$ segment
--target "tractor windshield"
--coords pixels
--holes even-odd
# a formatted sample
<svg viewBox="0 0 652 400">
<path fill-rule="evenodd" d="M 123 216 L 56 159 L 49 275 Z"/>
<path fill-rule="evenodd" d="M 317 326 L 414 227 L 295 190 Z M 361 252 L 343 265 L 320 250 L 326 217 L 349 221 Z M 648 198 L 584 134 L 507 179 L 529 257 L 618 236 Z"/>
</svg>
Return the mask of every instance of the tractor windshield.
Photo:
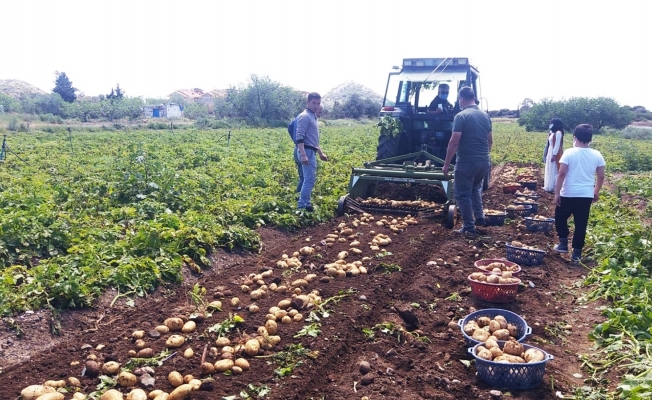
<svg viewBox="0 0 652 400">
<path fill-rule="evenodd" d="M 427 107 L 437 94 L 439 85 L 444 83 L 448 85 L 450 90 L 448 101 L 452 103 L 456 101 L 456 93 L 460 87 L 467 85 L 467 75 L 468 69 L 455 68 L 455 70 L 449 69 L 442 71 L 436 71 L 420 69 L 406 69 L 397 73 L 390 73 L 387 86 L 383 105 L 393 105 L 399 103 L 407 103 L 420 109 Z"/>
</svg>

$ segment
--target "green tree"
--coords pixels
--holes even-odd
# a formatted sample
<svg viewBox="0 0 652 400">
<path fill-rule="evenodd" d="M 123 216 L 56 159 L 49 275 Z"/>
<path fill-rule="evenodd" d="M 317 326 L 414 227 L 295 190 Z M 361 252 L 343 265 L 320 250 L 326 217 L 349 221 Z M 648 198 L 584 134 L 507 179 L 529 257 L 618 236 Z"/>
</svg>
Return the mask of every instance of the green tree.
<svg viewBox="0 0 652 400">
<path fill-rule="evenodd" d="M 527 131 L 544 131 L 548 129 L 549 121 L 553 118 L 561 118 L 568 131 L 572 131 L 578 124 L 588 123 L 598 130 L 607 127 L 622 129 L 633 121 L 633 114 L 629 107 L 619 105 L 614 99 L 605 97 L 592 98 L 580 97 L 575 97 L 567 100 L 555 101 L 548 99 L 544 99 L 539 103 L 533 105 L 528 111 L 524 112 L 518 120 L 519 125 L 524 126 Z"/>
<path fill-rule="evenodd" d="M 209 116 L 208 108 L 206 104 L 190 103 L 184 109 L 184 117 L 195 120 L 201 118 L 205 118 Z"/>
<path fill-rule="evenodd" d="M 271 80 L 268 76 L 262 77 L 251 74 L 250 81 L 246 86 L 239 88 L 230 88 L 227 92 L 224 107 L 230 111 L 232 117 L 242 118 L 248 123 L 254 125 L 276 125 L 281 123 L 285 124 L 299 113 L 305 104 L 305 99 L 300 92 Z M 216 110 L 217 115 L 221 116 L 224 110 Z"/>
<path fill-rule="evenodd" d="M 135 98 L 111 99 L 105 98 L 98 103 L 98 111 L 103 117 L 112 122 L 114 120 L 126 117 L 132 120 L 136 119 L 142 116 L 142 109 L 143 103 L 140 98 Z"/>
<path fill-rule="evenodd" d="M 4 112 L 18 112 L 22 111 L 20 102 L 16 99 L 8 95 L 1 93 L 0 94 L 0 103 L 3 107 Z"/>
<path fill-rule="evenodd" d="M 80 98 L 73 103 L 64 103 L 64 113 L 67 118 L 76 118 L 83 122 L 88 122 L 92 119 L 100 118 L 99 106 L 99 102 L 91 99 L 85 98 Z"/>
<path fill-rule="evenodd" d="M 123 99 L 125 94 L 123 90 L 120 88 L 119 84 L 117 84 L 115 89 L 111 87 L 111 91 L 110 94 L 106 95 L 106 98 L 110 100 L 110 101 L 117 100 L 121 100 Z"/>
<path fill-rule="evenodd" d="M 55 81 L 55 86 L 52 93 L 58 93 L 64 101 L 71 103 L 75 101 L 76 97 L 75 93 L 77 89 L 72 86 L 72 83 L 64 72 L 59 73 L 57 70 L 55 73 L 56 78 Z"/>
</svg>

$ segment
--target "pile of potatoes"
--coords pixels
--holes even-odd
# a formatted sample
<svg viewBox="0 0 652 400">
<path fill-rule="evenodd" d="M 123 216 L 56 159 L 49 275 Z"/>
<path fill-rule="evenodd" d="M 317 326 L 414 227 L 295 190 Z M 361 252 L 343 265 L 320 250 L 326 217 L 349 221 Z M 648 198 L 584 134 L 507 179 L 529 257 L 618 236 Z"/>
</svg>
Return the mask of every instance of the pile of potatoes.
<svg viewBox="0 0 652 400">
<path fill-rule="evenodd" d="M 324 268 L 327 275 L 337 278 L 344 278 L 348 276 L 353 276 L 364 275 L 368 273 L 367 269 L 363 265 L 362 261 L 355 261 L 348 264 L 343 258 L 332 263 L 326 264 Z"/>
<path fill-rule="evenodd" d="M 411 225 L 415 225 L 419 222 L 410 215 L 409 215 L 404 218 L 402 217 L 394 218 L 384 217 L 380 220 L 376 222 L 376 225 L 380 227 L 388 227 L 392 232 L 397 233 L 401 232 L 406 229 Z"/>
<path fill-rule="evenodd" d="M 519 269 L 518 265 L 514 264 L 507 264 L 499 261 L 495 261 L 485 265 L 479 265 L 478 268 L 491 272 L 501 274 L 504 272 L 514 272 Z"/>
<path fill-rule="evenodd" d="M 419 200 L 409 201 L 411 200 L 402 201 L 387 199 L 371 198 L 364 199 L 360 198 L 355 199 L 360 203 L 366 205 L 374 206 L 375 205 L 397 207 L 395 208 L 404 207 L 409 207 L 428 208 L 437 206 L 439 204 L 432 202 Z"/>
<path fill-rule="evenodd" d="M 495 216 L 505 215 L 505 211 L 491 210 L 486 209 L 482 212 L 486 215 L 497 215 Z"/>
<path fill-rule="evenodd" d="M 526 209 L 526 206 L 524 205 L 517 205 L 511 204 L 506 207 L 506 210 L 510 210 L 521 211 Z"/>
<path fill-rule="evenodd" d="M 465 333 L 472 338 L 480 342 L 486 342 L 490 339 L 496 340 L 503 340 L 516 339 L 519 333 L 516 325 L 507 322 L 504 316 L 500 315 L 497 315 L 491 318 L 485 316 L 470 321 L 466 324 L 462 328 Z"/>
<path fill-rule="evenodd" d="M 535 215 L 531 217 L 533 220 L 544 221 L 550 221 L 554 219 L 550 218 L 540 215 Z"/>
<path fill-rule="evenodd" d="M 536 202 L 535 200 L 530 198 L 524 197 L 517 197 L 514 201 L 514 203 L 524 203 L 535 204 Z"/>
<path fill-rule="evenodd" d="M 530 348 L 525 350 L 523 345 L 512 338 L 503 344 L 505 345 L 501 348 L 498 342 L 493 339 L 489 339 L 482 345 L 476 347 L 476 355 L 484 360 L 502 363 L 531 363 L 543 361 L 545 360 L 545 355 L 541 350 L 534 348 Z"/>
<path fill-rule="evenodd" d="M 468 276 L 470 279 L 479 282 L 487 283 L 492 284 L 517 284 L 521 282 L 518 278 L 512 276 L 512 271 L 503 271 L 500 275 L 495 273 L 487 274 L 480 272 L 475 272 Z"/>
<path fill-rule="evenodd" d="M 524 188 L 521 192 L 521 190 L 519 190 L 514 193 L 518 196 L 531 196 L 536 195 L 536 191 L 528 188 Z"/>
<path fill-rule="evenodd" d="M 522 248 L 528 250 L 539 250 L 539 249 L 533 246 L 530 246 L 523 243 L 519 241 L 513 241 L 509 244 L 513 247 L 515 247 Z"/>
</svg>

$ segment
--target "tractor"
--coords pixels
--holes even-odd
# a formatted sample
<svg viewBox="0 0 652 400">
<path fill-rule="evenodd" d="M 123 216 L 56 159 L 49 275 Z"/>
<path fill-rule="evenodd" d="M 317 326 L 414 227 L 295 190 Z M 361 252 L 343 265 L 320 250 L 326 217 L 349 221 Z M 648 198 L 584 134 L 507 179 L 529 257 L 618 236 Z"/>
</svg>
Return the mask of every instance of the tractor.
<svg viewBox="0 0 652 400">
<path fill-rule="evenodd" d="M 442 168 L 452 131 L 453 119 L 459 110 L 458 101 L 449 109 L 443 108 L 440 114 L 428 113 L 428 107 L 438 92 L 439 84 L 449 85 L 451 104 L 456 97 L 457 91 L 464 86 L 471 86 L 480 100 L 479 70 L 468 63 L 468 58 L 409 58 L 403 60 L 402 66 L 396 67 L 389 73 L 378 125 L 380 129 L 376 160 L 364 163 L 364 168 L 353 168 L 350 180 L 348 194 L 340 198 L 338 205 L 338 214 L 342 215 L 349 209 L 360 212 L 370 211 L 392 213 L 415 214 L 428 217 L 442 217 L 445 226 L 453 228 L 457 215 L 453 190 L 453 174 L 443 175 Z M 489 174 L 484 179 L 483 189 L 488 188 Z M 394 206 L 384 203 L 382 199 L 394 200 Z M 432 207 L 433 202 L 441 206 Z"/>
</svg>

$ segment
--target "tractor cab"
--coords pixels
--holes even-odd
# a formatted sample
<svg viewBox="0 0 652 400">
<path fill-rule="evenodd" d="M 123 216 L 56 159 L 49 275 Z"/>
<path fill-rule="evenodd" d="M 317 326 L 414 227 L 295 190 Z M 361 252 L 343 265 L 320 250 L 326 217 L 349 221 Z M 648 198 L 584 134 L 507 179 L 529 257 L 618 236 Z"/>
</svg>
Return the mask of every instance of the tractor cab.
<svg viewBox="0 0 652 400">
<path fill-rule="evenodd" d="M 479 71 L 468 63 L 468 58 L 411 58 L 403 60 L 403 64 L 389 73 L 383 104 L 380 113 L 381 118 L 388 116 L 400 122 L 400 133 L 393 135 L 380 135 L 376 160 L 391 158 L 423 150 L 439 159 L 445 159 L 446 151 L 452 132 L 452 125 L 455 114 L 460 111 L 457 99 L 457 93 L 462 86 L 469 86 L 473 88 L 478 99 L 480 99 Z M 448 101 L 453 107 L 442 107 L 439 114 L 428 112 L 429 105 L 438 94 L 440 85 L 448 85 Z"/>
</svg>

